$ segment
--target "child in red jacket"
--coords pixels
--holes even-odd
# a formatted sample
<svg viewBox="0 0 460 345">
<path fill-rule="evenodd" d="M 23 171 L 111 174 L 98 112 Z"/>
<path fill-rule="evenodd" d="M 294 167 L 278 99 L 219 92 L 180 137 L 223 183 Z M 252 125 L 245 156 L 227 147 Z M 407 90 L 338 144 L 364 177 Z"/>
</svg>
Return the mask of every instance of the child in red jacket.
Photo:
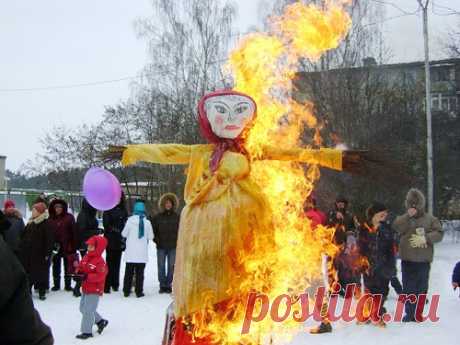
<svg viewBox="0 0 460 345">
<path fill-rule="evenodd" d="M 96 310 L 100 298 L 103 294 L 105 284 L 105 280 L 108 272 L 106 263 L 102 257 L 102 254 L 106 248 L 107 244 L 107 240 L 101 236 L 93 236 L 86 242 L 88 251 L 79 264 L 76 271 L 82 282 L 82 294 L 80 304 L 80 311 L 82 314 L 81 333 L 75 337 L 81 339 L 87 339 L 93 336 L 92 331 L 93 325 L 96 324 L 98 329 L 98 333 L 101 334 L 104 328 L 108 325 L 108 321 L 101 317 Z"/>
</svg>

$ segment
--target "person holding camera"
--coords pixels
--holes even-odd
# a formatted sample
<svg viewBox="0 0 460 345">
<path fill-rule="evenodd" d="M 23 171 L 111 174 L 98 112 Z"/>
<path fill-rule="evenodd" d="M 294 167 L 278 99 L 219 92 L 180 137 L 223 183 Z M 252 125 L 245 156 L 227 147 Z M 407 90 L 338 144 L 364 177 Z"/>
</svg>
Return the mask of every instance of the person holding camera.
<svg viewBox="0 0 460 345">
<path fill-rule="evenodd" d="M 393 228 L 400 234 L 400 244 L 399 249 L 401 260 L 403 288 L 403 294 L 415 294 L 417 297 L 422 294 L 427 294 L 428 288 L 430 268 L 434 253 L 434 244 L 441 241 L 443 237 L 442 227 L 440 221 L 435 217 L 425 211 L 426 202 L 423 194 L 419 189 L 411 188 L 407 194 L 405 202 L 406 213 L 396 218 L 393 224 Z M 416 322 L 416 317 L 415 313 L 417 304 L 408 302 L 405 305 L 405 315 L 402 322 Z"/>
</svg>

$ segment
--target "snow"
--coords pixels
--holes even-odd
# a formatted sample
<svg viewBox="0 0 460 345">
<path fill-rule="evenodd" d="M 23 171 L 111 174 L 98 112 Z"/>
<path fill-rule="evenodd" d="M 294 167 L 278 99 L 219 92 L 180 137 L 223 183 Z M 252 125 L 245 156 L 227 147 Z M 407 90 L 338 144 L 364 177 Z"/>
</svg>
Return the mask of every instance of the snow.
<svg viewBox="0 0 460 345">
<path fill-rule="evenodd" d="M 460 310 L 460 300 L 457 292 L 453 292 L 451 285 L 451 273 L 456 262 L 460 260 L 460 243 L 456 243 L 452 238 L 446 236 L 443 243 L 437 245 L 435 249 L 435 259 L 432 265 L 430 279 L 430 294 L 437 293 L 441 295 L 438 313 L 440 320 L 436 323 L 426 322 L 422 324 L 391 323 L 384 329 L 369 325 L 359 325 L 342 321 L 334 323 L 334 333 L 319 335 L 310 335 L 307 330 L 315 321 L 308 321 L 305 325 L 305 331 L 298 334 L 292 341 L 293 345 L 311 345 L 322 344 L 335 345 L 378 344 L 405 345 L 409 344 L 424 345 L 444 345 L 458 344 L 458 314 Z M 144 297 L 139 299 L 133 294 L 127 299 L 119 292 L 104 295 L 100 302 L 98 310 L 110 323 L 101 336 L 94 331 L 95 337 L 84 342 L 90 344 L 131 345 L 160 345 L 162 336 L 166 309 L 171 301 L 171 296 L 158 293 L 155 251 L 152 245 L 149 249 L 150 260 L 146 267 Z M 81 340 L 74 339 L 79 332 L 81 317 L 78 309 L 80 299 L 72 296 L 68 291 L 50 292 L 46 301 L 38 301 L 38 296 L 34 294 L 34 303 L 44 320 L 52 329 L 57 345 L 82 344 Z M 389 311 L 394 312 L 396 301 L 396 294 L 391 290 L 386 306 Z"/>
</svg>

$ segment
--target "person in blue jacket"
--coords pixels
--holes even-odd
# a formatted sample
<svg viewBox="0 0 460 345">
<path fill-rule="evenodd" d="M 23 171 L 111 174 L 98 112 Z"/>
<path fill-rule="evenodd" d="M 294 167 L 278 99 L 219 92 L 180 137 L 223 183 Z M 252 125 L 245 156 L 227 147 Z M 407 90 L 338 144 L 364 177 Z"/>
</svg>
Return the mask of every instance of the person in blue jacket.
<svg viewBox="0 0 460 345">
<path fill-rule="evenodd" d="M 457 262 L 457 263 L 453 271 L 452 280 L 452 285 L 455 291 L 460 285 L 460 262 Z"/>
</svg>

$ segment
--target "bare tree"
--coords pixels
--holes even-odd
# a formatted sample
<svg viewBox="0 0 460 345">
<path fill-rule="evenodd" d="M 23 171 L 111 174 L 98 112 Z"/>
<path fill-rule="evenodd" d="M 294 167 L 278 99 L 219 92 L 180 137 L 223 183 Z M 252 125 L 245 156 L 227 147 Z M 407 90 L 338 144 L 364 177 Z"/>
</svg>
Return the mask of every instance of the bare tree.
<svg viewBox="0 0 460 345">
<path fill-rule="evenodd" d="M 303 59 L 300 63 L 300 70 L 293 86 L 293 96 L 299 103 L 312 103 L 319 124 L 318 128 L 306 130 L 303 137 L 305 143 L 313 145 L 333 146 L 342 142 L 354 149 L 368 149 L 385 153 L 391 158 L 403 175 L 420 177 L 415 183 L 422 183 L 424 174 L 423 149 L 423 83 L 410 71 L 387 68 L 384 64 L 389 60 L 391 53 L 382 38 L 381 23 L 385 15 L 382 5 L 377 2 L 366 1 L 352 1 L 347 10 L 352 20 L 352 26 L 348 34 L 337 49 L 327 52 L 318 60 Z M 358 178 L 326 171 L 322 171 L 323 176 L 317 187 L 319 198 L 323 205 L 331 204 L 337 194 L 343 192 L 354 202 L 356 209 L 365 210 L 366 204 L 376 199 L 384 200 L 399 210 L 406 181 L 394 178 L 398 175 L 386 176 L 383 170 L 381 182 L 373 179 Z M 274 12 L 279 13 L 290 0 L 274 1 Z M 324 2 L 309 0 L 304 3 L 327 6 Z M 396 164 L 400 162 L 414 162 L 409 170 L 404 164 Z"/>
<path fill-rule="evenodd" d="M 196 106 L 199 99 L 206 92 L 223 86 L 221 67 L 226 60 L 228 47 L 232 34 L 232 23 L 235 16 L 235 8 L 228 2 L 216 0 L 184 0 L 178 1 L 152 0 L 154 15 L 149 18 L 138 19 L 137 31 L 148 43 L 150 61 L 143 70 L 141 83 L 133 84 L 132 96 L 126 101 L 106 108 L 101 123 L 92 127 L 84 125 L 74 129 L 61 127 L 50 130 L 41 141 L 43 152 L 29 167 L 37 173 L 46 174 L 52 178 L 54 186 L 68 190 L 80 190 L 83 172 L 91 166 L 99 165 L 112 170 L 127 187 L 128 197 L 141 196 L 147 183 L 147 194 L 142 196 L 150 200 L 158 199 L 158 194 L 167 191 L 173 191 L 180 194 L 185 181 L 183 168 L 176 166 L 162 166 L 142 164 L 122 170 L 118 164 L 108 164 L 100 159 L 100 153 L 110 145 L 124 145 L 136 143 L 161 143 L 175 142 L 189 144 L 200 142 L 196 114 Z"/>
<path fill-rule="evenodd" d="M 148 42 L 151 61 L 144 69 L 145 79 L 135 87 L 136 93 L 133 102 L 138 107 L 138 111 L 132 114 L 132 122 L 139 131 L 138 141 L 151 143 L 166 142 L 176 142 L 188 144 L 198 143 L 202 140 L 198 130 L 196 111 L 197 102 L 206 92 L 223 86 L 223 78 L 221 68 L 225 61 L 232 32 L 232 23 L 235 16 L 235 8 L 228 2 L 209 0 L 186 0 L 173 2 L 165 0 L 153 0 L 155 15 L 151 18 L 145 18 L 137 21 L 138 34 Z M 147 178 L 151 185 L 161 183 L 160 191 L 170 190 L 179 193 L 183 190 L 184 178 L 183 168 L 176 166 L 148 166 Z"/>
<path fill-rule="evenodd" d="M 447 38 L 444 40 L 443 47 L 446 54 L 448 56 L 452 58 L 459 58 L 460 56 L 460 21 L 459 24 L 455 27 L 457 28 L 453 28 L 446 33 Z"/>
</svg>

